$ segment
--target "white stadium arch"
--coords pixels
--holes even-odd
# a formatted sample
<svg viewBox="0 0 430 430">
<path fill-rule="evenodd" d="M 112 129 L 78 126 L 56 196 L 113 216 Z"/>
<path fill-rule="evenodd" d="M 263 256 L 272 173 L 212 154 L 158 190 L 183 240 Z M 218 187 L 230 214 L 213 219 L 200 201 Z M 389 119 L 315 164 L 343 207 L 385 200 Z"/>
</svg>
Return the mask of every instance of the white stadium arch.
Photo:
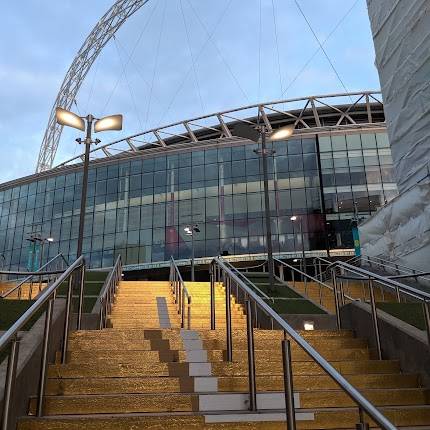
<svg viewBox="0 0 430 430">
<path fill-rule="evenodd" d="M 58 147 L 63 126 L 56 124 L 55 117 L 55 108 L 59 106 L 66 109 L 70 109 L 83 82 L 92 65 L 103 48 L 127 19 L 148 2 L 150 0 L 117 0 L 98 22 L 86 39 L 75 57 L 63 81 L 50 114 L 48 123 L 41 146 L 37 163 L 36 172 L 41 172 L 51 169 Z"/>
</svg>

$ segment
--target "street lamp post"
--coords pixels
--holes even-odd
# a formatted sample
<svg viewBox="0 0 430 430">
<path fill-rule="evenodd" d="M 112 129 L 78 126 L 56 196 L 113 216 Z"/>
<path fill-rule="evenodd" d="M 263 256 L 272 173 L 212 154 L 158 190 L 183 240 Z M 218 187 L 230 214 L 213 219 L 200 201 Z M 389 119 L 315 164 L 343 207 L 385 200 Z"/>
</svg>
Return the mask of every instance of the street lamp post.
<svg viewBox="0 0 430 430">
<path fill-rule="evenodd" d="M 290 219 L 293 223 L 298 220 L 299 222 L 299 232 L 301 237 L 302 253 L 302 258 L 303 264 L 302 269 L 304 273 L 308 273 L 306 271 L 307 269 L 305 251 L 304 238 L 302 217 L 301 216 L 297 216 L 293 215 Z"/>
<path fill-rule="evenodd" d="M 268 138 L 272 141 L 284 140 L 292 136 L 295 126 L 294 124 L 283 127 L 269 133 L 265 124 L 266 123 L 260 124 L 260 110 L 257 122 L 257 129 L 245 123 L 240 123 L 236 125 L 233 131 L 233 134 L 240 137 L 246 138 L 257 143 L 261 141 L 261 151 L 258 151 L 262 158 L 263 179 L 265 208 L 264 208 L 266 231 L 266 245 L 268 262 L 269 282 L 269 289 L 273 291 L 274 289 L 274 271 L 273 252 L 270 215 L 270 200 L 268 174 L 268 161 L 267 163 L 268 152 L 266 143 Z"/>
<path fill-rule="evenodd" d="M 188 225 L 184 227 L 184 231 L 186 235 L 191 237 L 191 281 L 194 282 L 195 280 L 195 274 L 194 253 L 194 233 L 199 233 L 200 231 L 198 225 Z"/>
<path fill-rule="evenodd" d="M 88 180 L 88 174 L 90 155 L 90 150 L 91 144 L 96 144 L 101 143 L 99 139 L 92 140 L 93 123 L 94 125 L 94 132 L 113 130 L 122 130 L 122 115 L 112 115 L 99 119 L 90 114 L 84 117 L 79 116 L 58 106 L 56 109 L 56 120 L 58 124 L 78 129 L 82 131 L 86 131 L 86 135 L 85 139 L 79 138 L 75 140 L 80 144 L 85 144 L 81 198 L 78 239 L 76 258 L 80 257 L 82 253 L 84 226 L 86 203 Z"/>
</svg>

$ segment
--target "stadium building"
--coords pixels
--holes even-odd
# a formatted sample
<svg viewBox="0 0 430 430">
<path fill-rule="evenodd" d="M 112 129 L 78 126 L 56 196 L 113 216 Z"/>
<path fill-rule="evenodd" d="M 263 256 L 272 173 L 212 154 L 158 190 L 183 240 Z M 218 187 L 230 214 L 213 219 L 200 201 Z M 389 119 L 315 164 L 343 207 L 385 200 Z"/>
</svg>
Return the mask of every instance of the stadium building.
<svg viewBox="0 0 430 430">
<path fill-rule="evenodd" d="M 270 131 L 288 124 L 295 124 L 295 134 L 286 141 L 270 142 L 269 173 L 270 203 L 274 253 L 287 257 L 302 251 L 302 241 L 309 256 L 315 251 L 337 250 L 337 255 L 348 254 L 353 246 L 351 221 L 354 217 L 367 218 L 397 194 L 382 102 L 378 93 L 359 93 L 312 97 L 246 107 L 180 122 L 93 149 L 90 167 L 83 250 L 91 268 L 111 267 L 120 253 L 126 266 L 137 268 L 156 262 L 189 258 L 191 254 L 191 238 L 184 233 L 184 226 L 198 224 L 200 232 L 194 236 L 195 257 L 211 257 L 217 255 L 254 255 L 265 252 L 264 204 L 261 159 L 257 144 L 233 135 L 235 123 L 242 122 L 256 125 L 259 117 Z M 82 175 L 82 160 L 78 157 L 52 169 L 0 185 L 0 250 L 4 269 L 22 269 L 36 266 L 61 252 L 70 262 L 76 258 Z M 54 238 L 41 249 L 31 240 L 35 235 L 42 238 Z M 289 219 L 293 214 L 301 217 L 303 230 Z"/>
</svg>

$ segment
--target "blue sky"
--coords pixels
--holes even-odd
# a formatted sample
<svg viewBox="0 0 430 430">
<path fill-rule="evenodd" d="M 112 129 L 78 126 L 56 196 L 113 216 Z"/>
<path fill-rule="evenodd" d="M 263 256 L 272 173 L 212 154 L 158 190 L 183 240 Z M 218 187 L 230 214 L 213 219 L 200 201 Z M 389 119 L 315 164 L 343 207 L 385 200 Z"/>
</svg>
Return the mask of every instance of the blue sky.
<svg viewBox="0 0 430 430">
<path fill-rule="evenodd" d="M 77 106 L 81 114 L 90 112 L 97 116 L 120 112 L 124 114 L 124 130 L 120 133 L 105 133 L 102 137 L 103 143 L 138 132 L 144 129 L 199 115 L 252 103 L 317 94 L 343 92 L 345 87 L 350 91 L 380 88 L 374 61 L 374 52 L 365 0 L 297 0 L 320 40 L 325 40 L 352 5 L 353 9 L 324 46 L 343 83 L 337 77 L 321 50 L 295 81 L 290 83 L 319 46 L 293 0 L 150 0 L 117 32 L 117 43 L 111 41 L 101 53 L 88 75 L 77 97 Z M 0 147 L 3 155 L 0 160 L 0 183 L 33 173 L 49 114 L 62 81 L 77 51 L 97 21 L 113 4 L 113 0 L 62 0 L 58 2 L 43 0 L 31 0 L 26 2 L 6 2 L 2 9 L 3 21 L 0 31 Z M 74 131 L 69 130 L 62 135 L 56 163 L 78 154 L 81 149 L 74 141 L 77 136 Z M 207 33 L 215 28 L 214 34 L 209 43 Z M 136 46 L 132 60 L 127 59 Z M 274 24 L 273 5 L 275 10 L 276 28 Z M 281 98 L 282 90 L 288 89 Z"/>
</svg>

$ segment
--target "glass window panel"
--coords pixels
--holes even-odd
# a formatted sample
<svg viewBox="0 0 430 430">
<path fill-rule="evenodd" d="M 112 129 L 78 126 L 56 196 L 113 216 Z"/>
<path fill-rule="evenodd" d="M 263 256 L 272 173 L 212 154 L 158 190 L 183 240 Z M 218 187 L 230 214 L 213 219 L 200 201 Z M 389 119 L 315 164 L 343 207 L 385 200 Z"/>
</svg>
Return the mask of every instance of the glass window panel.
<svg viewBox="0 0 430 430">
<path fill-rule="evenodd" d="M 300 155 L 291 155 L 288 157 L 289 165 L 289 170 L 292 171 L 303 170 L 303 157 Z"/>
<path fill-rule="evenodd" d="M 301 140 L 299 139 L 289 139 L 287 142 L 287 147 L 288 155 L 296 154 L 300 154 L 302 153 L 302 149 Z"/>
<path fill-rule="evenodd" d="M 315 138 L 305 138 L 307 139 L 302 139 L 302 143 L 303 153 L 311 153 L 316 152 L 316 145 Z"/>
<path fill-rule="evenodd" d="M 335 171 L 335 175 L 336 185 L 339 186 L 348 185 L 352 182 L 351 181 L 349 173 L 349 170 L 345 168 L 336 168 Z"/>
<path fill-rule="evenodd" d="M 151 245 L 152 241 L 152 231 L 151 229 L 147 229 L 145 230 L 141 230 L 140 233 L 140 244 L 143 245 Z"/>
<path fill-rule="evenodd" d="M 114 178 L 118 177 L 118 173 L 119 169 L 117 164 L 112 165 L 108 166 L 108 178 Z"/>
<path fill-rule="evenodd" d="M 166 158 L 166 156 L 160 156 L 162 157 L 158 157 L 154 158 L 154 172 L 158 172 L 166 170 L 167 163 Z"/>
<path fill-rule="evenodd" d="M 330 136 L 320 136 L 318 140 L 319 140 L 319 146 L 320 152 L 328 152 L 332 150 Z"/>
<path fill-rule="evenodd" d="M 256 143 L 252 143 L 254 144 L 249 144 L 245 145 L 245 157 L 246 159 L 250 159 L 259 158 L 259 154 L 255 151 L 258 151 L 259 149 L 259 145 Z M 285 147 L 284 148 L 284 155 L 285 153 Z M 285 146 L 285 142 L 284 141 L 284 146 Z"/>
<path fill-rule="evenodd" d="M 194 151 L 190 154 L 192 154 L 192 164 L 193 166 L 200 165 L 204 164 L 204 151 Z"/>
<path fill-rule="evenodd" d="M 164 227 L 165 225 L 165 203 L 160 203 L 158 204 L 154 204 L 153 209 L 153 227 Z"/>
<path fill-rule="evenodd" d="M 361 142 L 360 135 L 358 134 L 348 134 L 347 136 L 346 134 L 347 149 L 350 150 L 360 150 L 361 148 Z"/>
<path fill-rule="evenodd" d="M 107 177 L 107 167 L 105 166 L 103 167 L 101 167 L 97 168 L 97 181 L 101 180 L 105 180 Z"/>
<path fill-rule="evenodd" d="M 142 172 L 147 173 L 153 172 L 154 170 L 154 158 L 151 158 L 147 159 L 143 159 L 142 162 Z"/>
<path fill-rule="evenodd" d="M 371 133 L 365 133 L 367 134 L 362 133 L 361 136 L 362 145 L 363 149 L 371 149 L 376 148 L 376 139 L 375 134 Z"/>
<path fill-rule="evenodd" d="M 218 161 L 221 162 L 230 161 L 231 159 L 231 147 L 226 147 L 222 148 L 219 148 L 218 151 Z"/>
<path fill-rule="evenodd" d="M 387 133 L 376 133 L 376 137 L 377 145 L 378 148 L 389 148 L 390 146 Z"/>
<path fill-rule="evenodd" d="M 306 154 L 304 155 L 303 156 L 303 160 L 304 170 L 308 171 L 311 170 L 315 170 L 318 168 L 316 154 Z"/>
<path fill-rule="evenodd" d="M 197 166 L 193 166 L 192 171 L 192 182 L 200 182 L 204 180 L 205 178 L 205 166 L 203 165 L 199 165 Z"/>
<path fill-rule="evenodd" d="M 218 164 L 209 164 L 204 167 L 205 175 L 205 179 L 208 180 L 218 180 Z M 194 175 L 193 177 L 193 183 L 194 181 Z"/>
<path fill-rule="evenodd" d="M 277 156 L 275 159 L 276 167 L 276 171 L 279 172 L 288 172 L 289 170 L 288 161 L 288 157 L 286 156 Z"/>
<path fill-rule="evenodd" d="M 219 219 L 219 209 L 218 198 L 211 197 L 206 199 L 206 220 L 210 221 L 214 221 Z"/>
<path fill-rule="evenodd" d="M 381 183 L 382 181 L 379 166 L 366 166 L 366 176 L 368 184 Z"/>
<path fill-rule="evenodd" d="M 232 163 L 232 176 L 235 177 L 241 177 L 245 176 L 246 172 L 246 167 L 245 169 L 246 164 L 242 161 L 235 161 L 233 162 Z"/>
<path fill-rule="evenodd" d="M 344 135 L 333 135 L 331 136 L 332 142 L 333 151 L 339 151 L 346 150 L 346 139 Z"/>
<path fill-rule="evenodd" d="M 380 155 L 379 158 L 380 164 L 383 165 L 392 165 L 393 163 L 392 156 L 390 155 Z"/>
<path fill-rule="evenodd" d="M 246 147 L 242 146 L 231 147 L 232 155 L 232 160 L 241 160 L 245 159 L 245 148 Z"/>
<path fill-rule="evenodd" d="M 186 152 L 184 153 L 180 153 L 179 156 L 179 167 L 186 167 L 191 166 L 191 152 Z"/>
<path fill-rule="evenodd" d="M 248 211 L 248 217 L 253 218 L 262 216 L 263 207 L 263 203 L 262 194 L 260 193 L 252 193 L 247 195 Z"/>
<path fill-rule="evenodd" d="M 142 171 L 142 160 L 132 160 L 131 163 L 130 168 L 131 174 L 140 174 Z"/>
<path fill-rule="evenodd" d="M 184 167 L 186 168 L 182 168 L 178 169 L 178 175 L 179 183 L 190 183 L 191 181 L 191 167 Z"/>
<path fill-rule="evenodd" d="M 357 185 L 366 184 L 366 176 L 365 171 L 361 168 L 357 168 L 351 167 L 350 172 L 351 180 L 351 184 Z"/>
<path fill-rule="evenodd" d="M 218 160 L 217 149 L 210 149 L 205 151 L 205 164 L 217 163 Z"/>
<path fill-rule="evenodd" d="M 105 195 L 106 193 L 106 180 L 98 180 L 96 184 L 96 194 L 100 196 L 101 195 Z"/>
</svg>

